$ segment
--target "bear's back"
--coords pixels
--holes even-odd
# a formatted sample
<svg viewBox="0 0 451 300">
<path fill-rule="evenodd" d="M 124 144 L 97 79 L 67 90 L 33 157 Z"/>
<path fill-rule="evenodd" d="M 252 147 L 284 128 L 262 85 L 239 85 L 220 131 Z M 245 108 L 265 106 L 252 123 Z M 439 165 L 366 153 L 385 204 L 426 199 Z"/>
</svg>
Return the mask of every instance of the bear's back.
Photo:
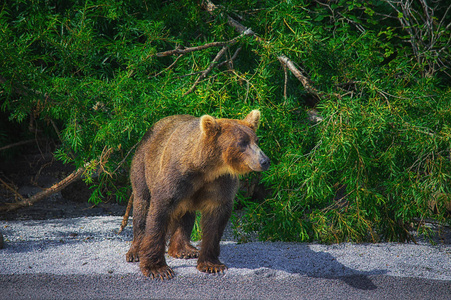
<svg viewBox="0 0 451 300">
<path fill-rule="evenodd" d="M 148 176 L 153 177 L 157 176 L 163 166 L 167 164 L 167 159 L 178 159 L 187 153 L 198 141 L 200 131 L 199 126 L 199 119 L 193 116 L 187 115 L 174 115 L 162 119 L 156 123 L 151 129 L 147 131 L 137 149 L 132 164 L 132 176 L 144 176 L 145 172 Z"/>
</svg>

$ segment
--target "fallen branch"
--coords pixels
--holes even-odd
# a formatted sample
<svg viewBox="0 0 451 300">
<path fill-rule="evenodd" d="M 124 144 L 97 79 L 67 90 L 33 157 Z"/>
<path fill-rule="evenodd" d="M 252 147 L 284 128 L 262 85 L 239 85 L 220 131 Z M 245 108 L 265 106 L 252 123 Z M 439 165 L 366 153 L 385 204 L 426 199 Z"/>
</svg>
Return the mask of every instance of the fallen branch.
<svg viewBox="0 0 451 300">
<path fill-rule="evenodd" d="M 85 167 L 80 167 L 68 176 L 59 182 L 55 184 L 49 188 L 42 191 L 28 198 L 24 198 L 21 196 L 22 200 L 18 202 L 14 203 L 8 203 L 0 207 L 0 211 L 9 211 L 17 209 L 28 206 L 32 206 L 35 203 L 51 195 L 60 191 L 73 182 L 79 179 L 82 175 L 86 169 Z"/>
<path fill-rule="evenodd" d="M 23 141 L 8 145 L 0 148 L 0 152 L 1 151 L 18 146 L 19 146 L 35 142 L 37 140 L 35 139 L 31 139 L 29 140 Z"/>
</svg>

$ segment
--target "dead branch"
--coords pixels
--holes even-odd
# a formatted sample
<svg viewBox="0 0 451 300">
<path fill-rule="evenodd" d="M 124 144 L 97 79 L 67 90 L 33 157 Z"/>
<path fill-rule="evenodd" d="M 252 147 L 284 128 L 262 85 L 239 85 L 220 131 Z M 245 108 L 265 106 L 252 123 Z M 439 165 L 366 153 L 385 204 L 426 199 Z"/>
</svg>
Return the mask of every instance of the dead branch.
<svg viewBox="0 0 451 300">
<path fill-rule="evenodd" d="M 207 76 L 215 66 L 221 66 L 226 63 L 233 61 L 236 57 L 241 48 L 236 51 L 232 58 L 222 63 L 218 64 L 219 59 L 224 55 L 229 46 L 233 45 L 244 35 L 247 33 L 241 33 L 240 35 L 228 41 L 224 42 L 214 42 L 194 47 L 184 48 L 178 47 L 175 49 L 157 53 L 156 56 L 159 57 L 163 57 L 172 55 L 179 54 L 175 62 L 174 62 L 167 68 L 161 72 L 154 76 L 157 76 L 166 70 L 172 67 L 182 55 L 188 53 L 205 49 L 213 47 L 223 47 L 217 54 L 206 70 L 199 72 L 192 73 L 186 76 L 197 74 L 201 73 L 200 74 L 196 81 L 188 91 L 184 93 L 184 97 L 194 91 L 199 82 Z"/>
<path fill-rule="evenodd" d="M 157 53 L 156 54 L 157 57 L 163 57 L 172 55 L 177 54 L 185 54 L 196 51 L 202 50 L 213 47 L 223 47 L 229 45 L 235 44 L 237 41 L 241 36 L 238 36 L 228 41 L 222 42 L 214 42 L 194 47 L 183 48 L 179 47 L 175 49 Z"/>
<path fill-rule="evenodd" d="M 177 47 L 176 49 L 166 51 L 157 53 L 156 54 L 157 57 L 161 57 L 170 56 L 176 54 L 184 54 L 192 52 L 209 48 L 214 47 L 219 47 L 223 46 L 227 44 L 227 42 L 213 42 L 207 44 L 194 47 L 190 47 L 186 48 Z"/>
<path fill-rule="evenodd" d="M 0 181 L 6 189 L 10 190 L 18 199 L 25 200 L 21 194 L 16 191 L 17 190 L 12 187 L 7 183 L 0 178 Z"/>
<path fill-rule="evenodd" d="M 183 96 L 185 96 L 191 93 L 196 87 L 199 82 L 203 79 L 204 79 L 217 63 L 219 59 L 223 56 L 226 51 L 228 47 L 229 46 L 224 46 L 217 54 L 216 56 L 210 64 L 208 68 L 202 72 L 200 76 L 198 77 L 196 81 L 190 89 L 186 92 L 185 92 Z"/>
<path fill-rule="evenodd" d="M 186 92 L 185 92 L 183 96 L 185 96 L 193 92 L 199 82 L 207 76 L 215 66 L 218 66 L 226 63 L 231 62 L 235 59 L 241 49 L 241 47 L 235 51 L 235 52 L 231 59 L 225 61 L 225 62 L 218 64 L 219 59 L 223 56 L 228 48 L 233 45 L 238 41 L 238 39 L 245 35 L 248 35 L 248 32 L 244 31 L 245 32 L 240 32 L 240 35 L 225 43 L 224 44 L 223 48 L 219 51 L 207 69 L 203 71 L 191 88 Z"/>
<path fill-rule="evenodd" d="M 80 167 L 65 178 L 59 182 L 55 184 L 49 188 L 42 191 L 28 198 L 23 198 L 21 195 L 22 200 L 18 202 L 14 203 L 8 203 L 0 207 L 0 211 L 9 211 L 17 209 L 28 206 L 31 206 L 35 203 L 51 195 L 60 191 L 70 184 L 79 179 L 80 179 L 82 175 L 86 169 L 85 167 Z"/>
<path fill-rule="evenodd" d="M 31 140 L 27 140 L 19 142 L 5 146 L 0 148 L 0 152 L 1 151 L 18 146 L 19 146 L 35 142 L 37 140 L 33 139 L 29 139 Z"/>
<path fill-rule="evenodd" d="M 226 64 L 230 64 L 231 66 L 233 65 L 233 61 L 235 60 L 238 55 L 239 52 L 241 51 L 242 47 L 239 47 L 234 53 L 231 58 L 220 63 L 215 66 L 218 68 L 219 68 Z"/>
<path fill-rule="evenodd" d="M 139 145 L 140 141 L 138 141 L 134 146 L 130 148 L 126 155 L 124 157 L 121 162 L 119 162 L 116 168 L 113 172 L 114 175 L 124 163 L 125 162 L 127 158 L 134 149 Z"/>
<path fill-rule="evenodd" d="M 287 69 L 286 65 L 283 65 L 284 73 L 284 98 L 286 102 L 287 96 L 287 88 L 288 76 Z"/>
<path fill-rule="evenodd" d="M 127 226 L 130 213 L 133 203 L 133 193 L 132 193 L 129 199 L 127 206 L 126 211 L 123 217 L 123 218 L 119 231 L 116 233 L 119 234 L 120 234 L 126 226 Z"/>
<path fill-rule="evenodd" d="M 289 58 L 282 54 L 277 57 L 279 61 L 284 66 L 289 69 L 292 73 L 301 83 L 304 87 L 308 93 L 315 95 L 319 100 L 320 98 L 320 94 L 317 89 L 313 87 L 309 78 L 302 74 L 302 73 L 294 64 Z"/>
<path fill-rule="evenodd" d="M 226 64 L 232 64 L 233 62 L 236 58 L 239 52 L 241 51 L 242 47 L 239 47 L 235 52 L 231 58 L 215 65 L 216 68 L 219 68 L 225 65 Z M 190 76 L 197 75 L 201 74 L 205 72 L 205 70 L 202 71 L 192 72 L 193 73 L 185 74 L 174 78 L 177 79 L 178 79 Z"/>
<path fill-rule="evenodd" d="M 435 12 L 438 8 L 438 4 L 434 7 L 429 6 L 426 0 L 419 0 L 422 10 L 416 10 L 412 1 L 389 0 L 385 0 L 397 14 L 397 18 L 403 29 L 409 34 L 409 42 L 412 48 L 412 51 L 417 62 L 421 64 L 426 63 L 428 67 L 424 75 L 428 77 L 433 75 L 441 67 L 449 68 L 449 63 L 443 53 L 447 53 L 451 42 L 451 36 L 446 42 L 441 40 L 443 34 L 446 34 L 447 30 L 451 27 L 451 23 L 445 24 L 448 12 L 451 10 L 451 5 L 448 5 L 440 21 L 435 15 Z"/>
<path fill-rule="evenodd" d="M 167 67 L 163 70 L 154 75 L 149 75 L 148 78 L 151 78 L 151 76 L 156 77 L 157 77 L 168 70 L 172 68 L 183 55 L 184 54 L 180 54 L 171 65 Z"/>
</svg>

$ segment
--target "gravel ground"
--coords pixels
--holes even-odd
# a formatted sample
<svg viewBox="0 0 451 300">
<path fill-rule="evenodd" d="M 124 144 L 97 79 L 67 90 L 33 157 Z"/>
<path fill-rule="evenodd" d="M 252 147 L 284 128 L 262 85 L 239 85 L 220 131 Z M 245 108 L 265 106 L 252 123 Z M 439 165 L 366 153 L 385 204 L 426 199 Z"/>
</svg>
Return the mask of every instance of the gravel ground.
<svg viewBox="0 0 451 300">
<path fill-rule="evenodd" d="M 319 295 L 335 298 L 354 298 L 367 297 L 376 299 L 384 289 L 393 285 L 391 289 L 385 290 L 384 295 L 392 293 L 410 298 L 434 296 L 430 299 L 451 299 L 451 246 L 447 244 L 432 245 L 426 242 L 415 244 L 385 243 L 377 244 L 354 244 L 322 245 L 318 244 L 254 242 L 238 244 L 227 233 L 221 243 L 221 259 L 229 268 L 224 275 L 210 275 L 197 272 L 195 259 L 183 260 L 167 257 L 168 263 L 176 273 L 176 278 L 161 284 L 151 283 L 152 291 L 144 289 L 143 293 L 149 297 L 166 298 L 214 298 L 219 295 L 228 298 L 278 298 L 283 294 L 290 298 L 302 295 L 312 299 Z M 95 216 L 58 219 L 11 221 L 0 221 L 0 229 L 4 234 L 5 246 L 0 252 L 0 299 L 39 297 L 35 294 L 38 290 L 43 298 L 55 298 L 75 296 L 79 298 L 126 298 L 131 295 L 142 297 L 138 292 L 144 283 L 155 282 L 141 276 L 138 264 L 125 262 L 125 256 L 132 239 L 132 229 L 130 225 L 120 234 L 116 234 L 121 221 L 121 216 Z M 111 293 L 113 288 L 122 285 L 131 287 L 121 291 L 126 294 Z M 314 295 L 310 295 L 308 286 L 316 286 L 319 290 Z M 106 290 L 97 284 L 104 281 L 113 287 Z M 305 291 L 299 292 L 298 284 L 307 285 Z M 204 292 L 208 285 L 215 295 Z M 74 290 L 67 289 L 67 282 L 71 282 Z M 84 295 L 70 294 L 85 290 Z M 405 294 L 406 285 L 410 293 Z"/>
</svg>

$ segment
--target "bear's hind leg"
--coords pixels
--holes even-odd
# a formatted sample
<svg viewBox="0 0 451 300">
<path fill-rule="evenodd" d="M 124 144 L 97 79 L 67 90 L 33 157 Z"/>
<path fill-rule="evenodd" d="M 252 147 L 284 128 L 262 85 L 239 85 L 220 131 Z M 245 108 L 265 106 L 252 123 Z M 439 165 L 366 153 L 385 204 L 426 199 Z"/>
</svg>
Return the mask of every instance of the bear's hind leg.
<svg viewBox="0 0 451 300">
<path fill-rule="evenodd" d="M 172 232 L 170 241 L 168 249 L 168 254 L 175 258 L 182 258 L 184 259 L 197 258 L 199 254 L 199 250 L 190 243 L 190 239 L 195 220 L 195 212 L 187 212 L 182 218 L 175 220 L 171 231 Z"/>
<path fill-rule="evenodd" d="M 134 189 L 137 191 L 134 193 L 133 214 L 133 240 L 130 248 L 126 255 L 126 262 L 139 262 L 139 251 L 141 242 L 144 235 L 146 224 L 146 217 L 148 212 L 148 208 L 150 199 L 150 194 L 146 186 L 140 190 Z"/>
</svg>

